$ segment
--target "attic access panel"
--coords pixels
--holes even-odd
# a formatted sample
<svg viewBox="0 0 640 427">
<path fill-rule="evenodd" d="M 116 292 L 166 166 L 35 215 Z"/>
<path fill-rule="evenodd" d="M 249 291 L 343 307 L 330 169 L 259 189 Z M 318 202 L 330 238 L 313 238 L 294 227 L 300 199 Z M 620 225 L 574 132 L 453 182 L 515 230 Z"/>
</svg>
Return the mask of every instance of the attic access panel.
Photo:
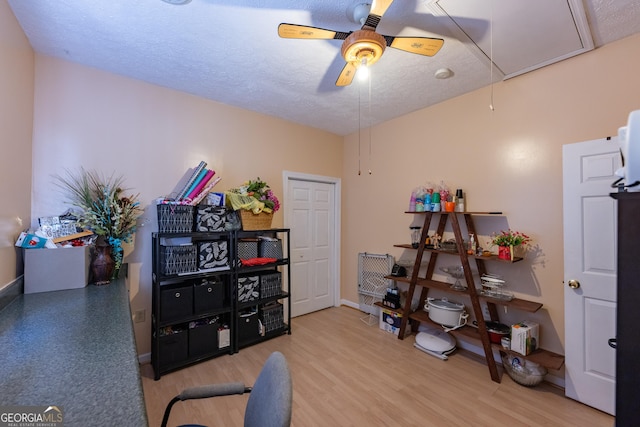
<svg viewBox="0 0 640 427">
<path fill-rule="evenodd" d="M 460 0 L 432 0 L 430 5 L 434 13 L 447 15 L 452 21 L 453 31 L 472 42 L 471 48 L 488 58 L 493 57 L 494 64 L 504 74 L 505 79 L 537 69 L 593 49 L 593 43 L 581 0 L 502 0 L 476 0 L 472 1 Z M 489 31 L 468 25 L 476 19 L 489 23 Z M 457 17 L 474 19 L 457 19 Z"/>
</svg>

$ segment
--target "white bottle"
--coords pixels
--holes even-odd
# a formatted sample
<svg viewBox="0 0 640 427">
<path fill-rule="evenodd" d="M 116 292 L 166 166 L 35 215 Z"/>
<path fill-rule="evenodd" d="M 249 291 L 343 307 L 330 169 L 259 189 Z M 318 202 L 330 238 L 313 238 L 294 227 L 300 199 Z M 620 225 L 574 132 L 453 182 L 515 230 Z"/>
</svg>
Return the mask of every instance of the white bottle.
<svg viewBox="0 0 640 427">
<path fill-rule="evenodd" d="M 471 255 L 475 255 L 476 253 L 476 243 L 474 234 L 470 234 L 469 249 L 467 253 Z"/>
</svg>

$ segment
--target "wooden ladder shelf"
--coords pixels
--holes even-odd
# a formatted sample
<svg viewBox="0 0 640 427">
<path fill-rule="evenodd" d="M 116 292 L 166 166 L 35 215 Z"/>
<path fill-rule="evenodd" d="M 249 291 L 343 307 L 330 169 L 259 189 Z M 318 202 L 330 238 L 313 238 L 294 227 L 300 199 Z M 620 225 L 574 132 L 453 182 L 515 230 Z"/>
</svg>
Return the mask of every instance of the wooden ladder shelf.
<svg viewBox="0 0 640 427">
<path fill-rule="evenodd" d="M 486 212 L 405 212 L 411 214 L 424 214 L 424 219 L 420 242 L 417 248 L 404 244 L 393 246 L 408 249 L 415 249 L 417 253 L 411 277 L 407 278 L 388 276 L 392 280 L 409 283 L 409 286 L 398 336 L 399 339 L 403 339 L 410 320 L 414 321 L 412 330 L 417 331 L 418 322 L 433 323 L 426 312 L 421 309 L 411 312 L 411 305 L 417 285 L 421 287 L 420 301 L 424 302 L 430 289 L 436 289 L 451 293 L 469 296 L 472 311 L 476 318 L 477 328 L 466 326 L 449 332 L 458 338 L 481 344 L 492 381 L 500 382 L 500 375 L 493 354 L 494 349 L 504 353 L 511 353 L 511 351 L 491 342 L 483 314 L 481 302 L 486 304 L 491 321 L 499 322 L 497 305 L 503 305 L 527 312 L 535 312 L 542 307 L 541 303 L 515 298 L 509 301 L 493 299 L 477 294 L 470 262 L 470 258 L 475 260 L 476 267 L 480 276 L 487 273 L 485 260 L 505 262 L 519 262 L 523 258 L 516 258 L 512 261 L 499 260 L 496 256 L 478 256 L 467 254 L 461 230 L 459 218 L 463 216 L 468 234 L 476 234 L 473 215 L 498 215 L 502 213 Z M 468 289 L 462 291 L 450 289 L 450 283 L 432 280 L 439 254 L 459 255 Z M 427 248 L 425 244 L 429 234 L 429 227 L 434 216 L 439 216 L 436 232 L 439 236 L 443 235 L 448 220 L 454 235 L 456 246 L 456 252 Z M 563 356 L 539 348 L 529 356 L 520 356 L 554 370 L 560 369 L 564 362 Z M 419 278 L 420 269 L 425 252 L 430 254 L 425 277 Z"/>
</svg>

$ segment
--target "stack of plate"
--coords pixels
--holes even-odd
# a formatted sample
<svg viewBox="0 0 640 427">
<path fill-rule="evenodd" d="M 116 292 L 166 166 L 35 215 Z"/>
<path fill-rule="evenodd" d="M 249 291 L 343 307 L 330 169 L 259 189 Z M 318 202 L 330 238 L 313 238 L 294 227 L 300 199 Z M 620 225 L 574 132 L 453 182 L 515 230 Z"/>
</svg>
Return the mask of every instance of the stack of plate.
<svg viewBox="0 0 640 427">
<path fill-rule="evenodd" d="M 498 276 L 494 275 L 485 274 L 481 276 L 482 289 L 480 293 L 483 296 L 496 299 L 502 300 L 509 301 L 513 299 L 513 294 L 510 292 L 504 290 L 505 281 Z"/>
</svg>

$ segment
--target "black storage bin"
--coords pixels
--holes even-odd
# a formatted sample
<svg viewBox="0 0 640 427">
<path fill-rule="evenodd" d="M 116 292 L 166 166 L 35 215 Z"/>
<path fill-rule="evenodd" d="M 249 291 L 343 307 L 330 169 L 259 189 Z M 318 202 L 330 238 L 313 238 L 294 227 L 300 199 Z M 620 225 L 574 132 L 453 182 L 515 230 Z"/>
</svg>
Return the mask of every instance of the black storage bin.
<svg viewBox="0 0 640 427">
<path fill-rule="evenodd" d="M 193 314 L 193 286 L 193 285 L 161 290 L 161 310 L 160 321 L 166 321 L 178 320 L 180 319 Z"/>
<path fill-rule="evenodd" d="M 238 240 L 237 245 L 237 255 L 238 259 L 250 259 L 258 257 L 258 243 L 259 243 L 258 239 L 252 238 L 242 239 Z"/>
<path fill-rule="evenodd" d="M 226 217 L 226 207 L 200 204 L 197 207 L 196 231 L 201 232 L 221 232 L 225 231 Z"/>
<path fill-rule="evenodd" d="M 241 303 L 253 301 L 259 299 L 260 295 L 260 275 L 246 275 L 244 276 L 239 276 L 237 284 L 237 300 Z"/>
<path fill-rule="evenodd" d="M 270 258 L 274 258 L 279 260 L 283 259 L 282 241 L 279 239 L 271 240 L 273 239 L 266 239 L 262 238 L 264 239 L 260 239 L 259 246 L 259 257 Z"/>
<path fill-rule="evenodd" d="M 282 294 L 282 275 L 280 271 L 276 271 L 272 273 L 265 273 L 260 275 L 260 298 L 267 298 L 275 296 L 278 296 Z"/>
<path fill-rule="evenodd" d="M 160 245 L 160 272 L 164 275 L 172 275 L 188 273 L 197 271 L 198 262 L 196 245 L 192 244 L 186 245 L 170 246 Z"/>
<path fill-rule="evenodd" d="M 198 242 L 198 269 L 203 270 L 214 269 L 218 270 L 229 269 L 229 261 L 228 242 L 225 240 L 220 240 L 218 241 L 214 241 Z"/>
<path fill-rule="evenodd" d="M 211 354 L 218 350 L 218 340 L 217 342 L 218 330 L 220 324 L 217 320 L 211 319 L 206 319 L 202 322 L 192 322 L 189 326 L 189 343 L 188 345 L 190 357 L 196 357 Z"/>
<path fill-rule="evenodd" d="M 251 308 L 253 309 L 246 310 L 239 313 L 238 330 L 238 340 L 240 344 L 252 341 L 260 336 L 258 317 L 258 313 L 256 308 Z"/>
<path fill-rule="evenodd" d="M 217 277 L 204 279 L 194 284 L 194 312 L 196 315 L 206 313 L 216 309 L 219 309 L 225 306 L 227 300 L 226 295 L 226 287 L 224 279 Z"/>
<path fill-rule="evenodd" d="M 275 302 L 261 307 L 261 320 L 266 333 L 267 333 L 283 328 L 285 325 L 284 321 L 283 308 L 283 304 Z"/>
<path fill-rule="evenodd" d="M 185 233 L 192 232 L 194 228 L 194 222 L 195 210 L 194 206 L 187 205 L 165 204 L 157 204 L 158 229 L 160 233 Z"/>
<path fill-rule="evenodd" d="M 173 332 L 159 337 L 159 360 L 160 366 L 165 367 L 172 364 L 184 362 L 188 357 L 188 334 L 186 329 L 173 329 Z"/>
</svg>

